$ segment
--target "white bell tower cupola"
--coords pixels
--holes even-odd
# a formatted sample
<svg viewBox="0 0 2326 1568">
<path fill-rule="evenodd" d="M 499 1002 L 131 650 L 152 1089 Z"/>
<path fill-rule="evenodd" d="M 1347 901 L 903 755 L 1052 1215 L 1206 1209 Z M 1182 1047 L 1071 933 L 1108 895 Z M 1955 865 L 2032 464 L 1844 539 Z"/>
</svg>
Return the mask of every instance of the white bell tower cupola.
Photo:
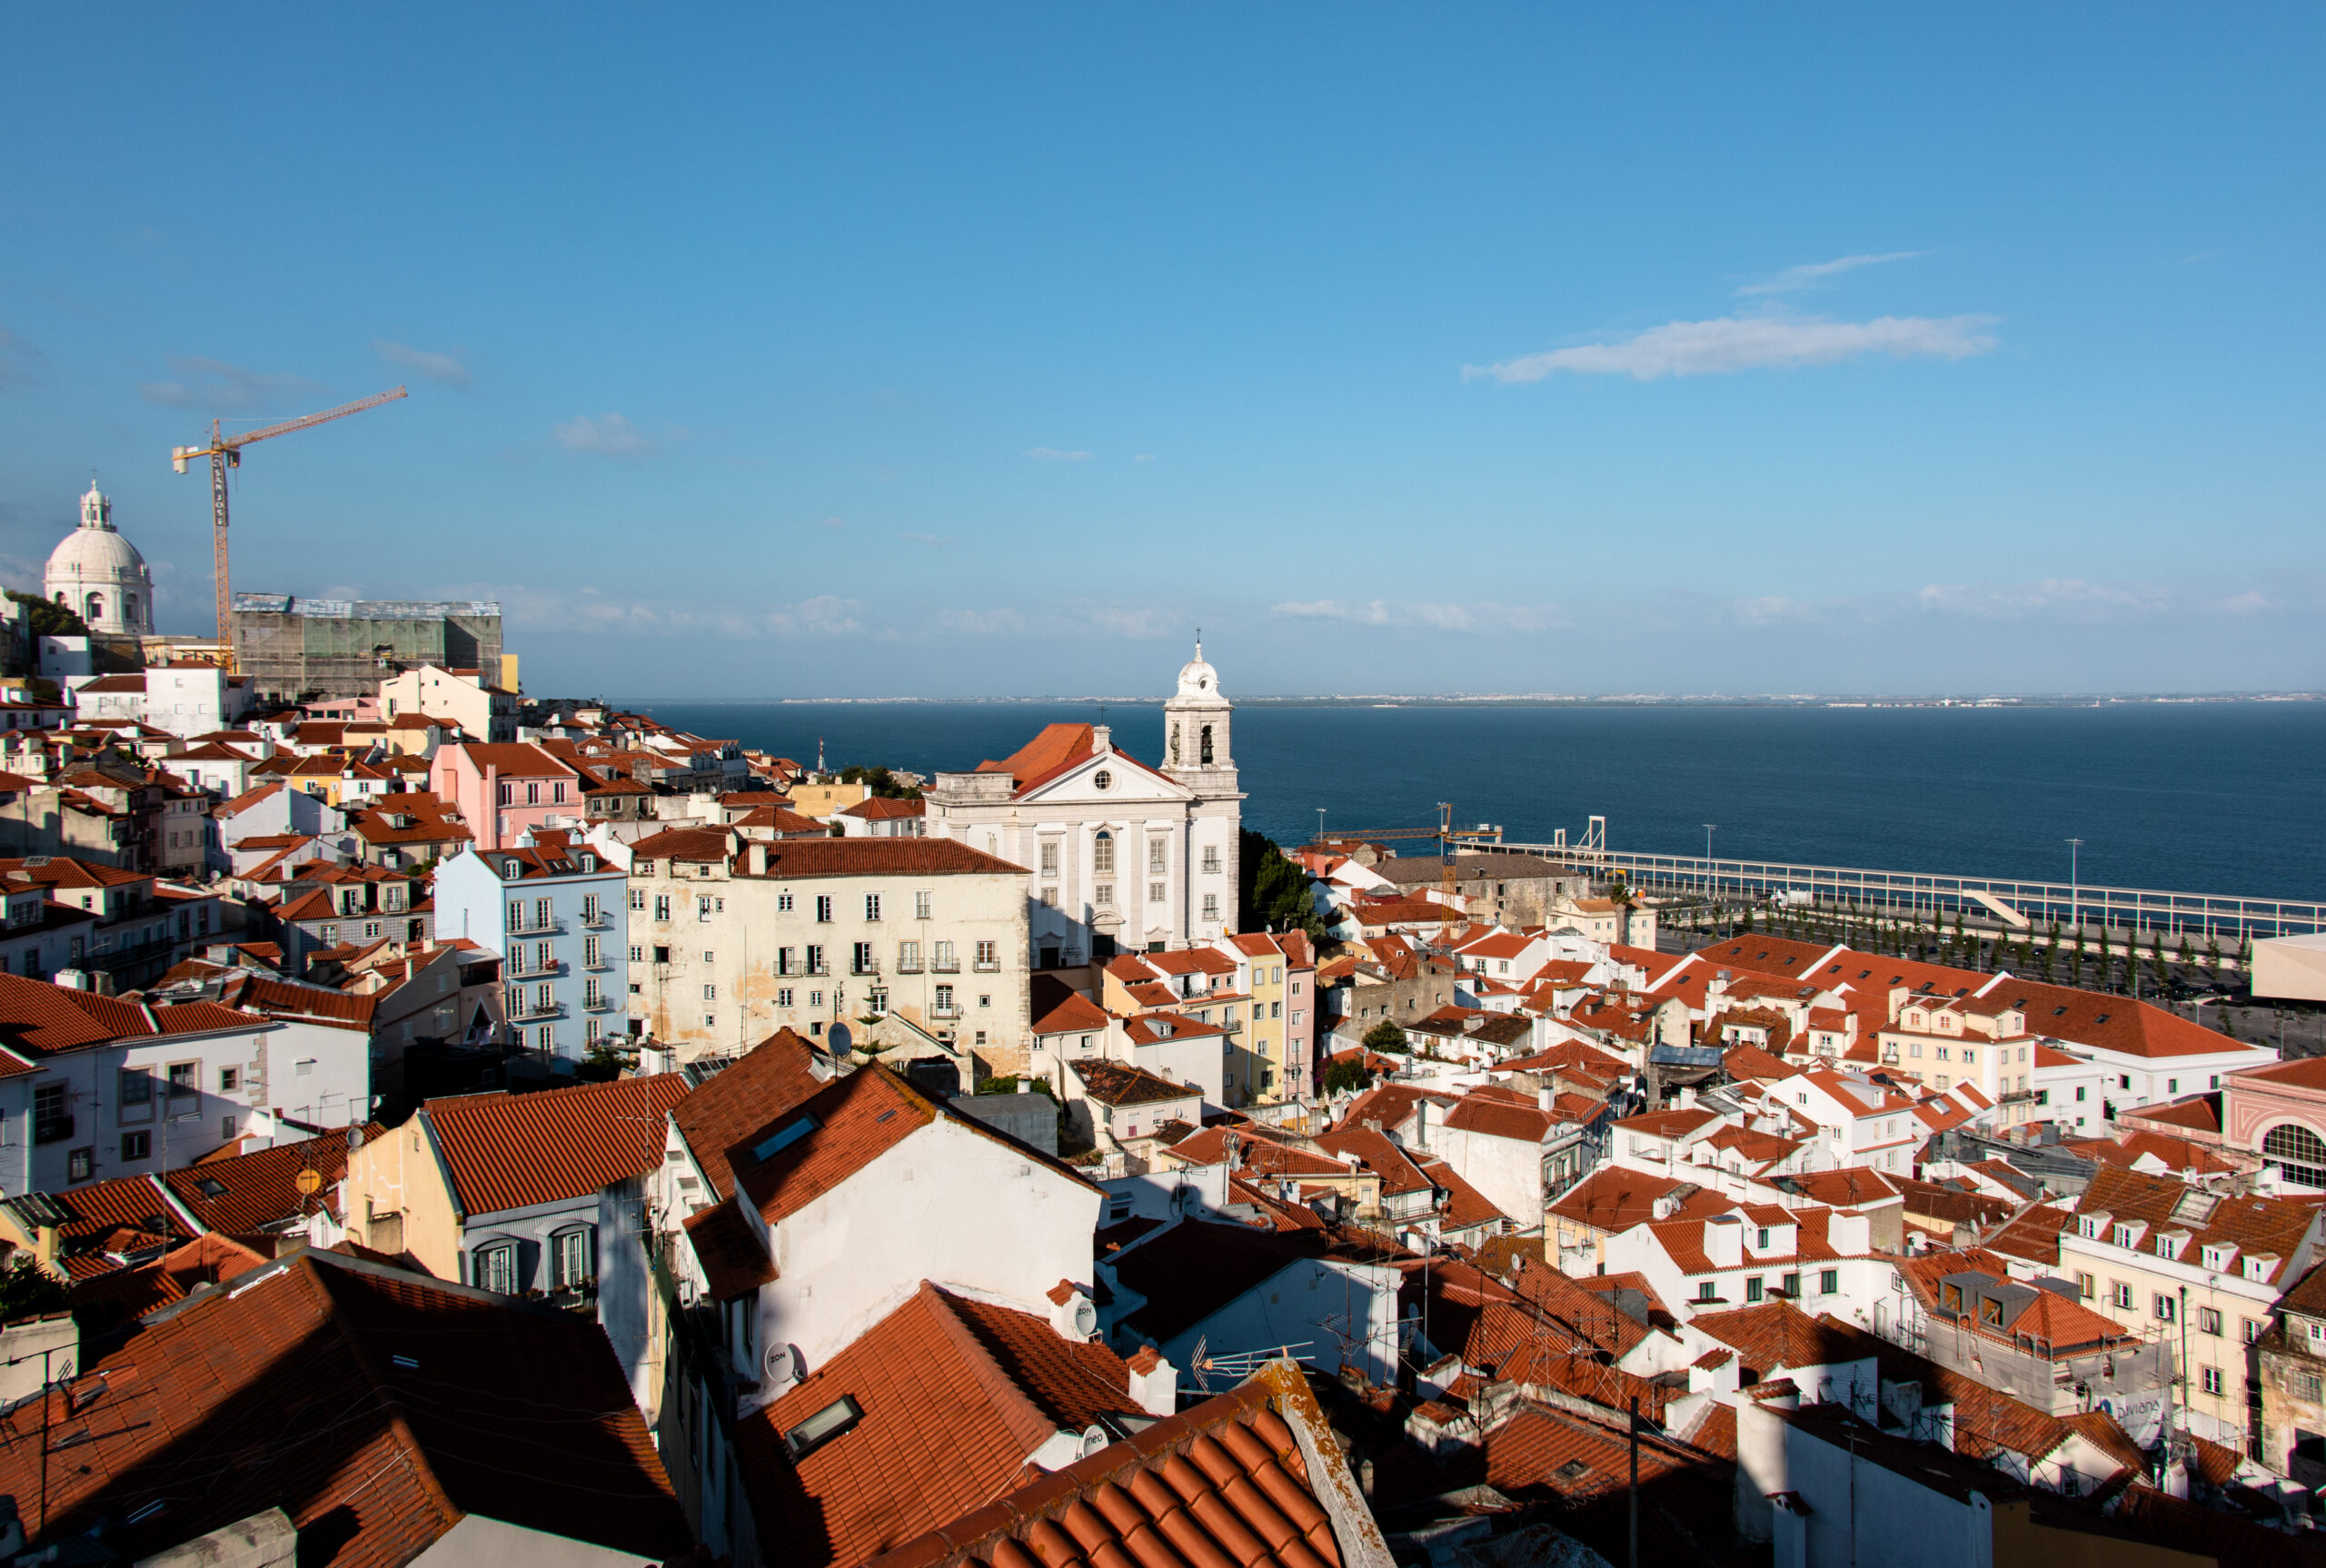
<svg viewBox="0 0 2326 1568">
<path fill-rule="evenodd" d="M 1232 707 L 1221 692 L 1217 670 L 1204 659 L 1199 633 L 1194 657 L 1178 673 L 1176 694 L 1166 703 L 1165 773 L 1206 796 L 1237 793 L 1236 769 L 1232 749 Z"/>
</svg>

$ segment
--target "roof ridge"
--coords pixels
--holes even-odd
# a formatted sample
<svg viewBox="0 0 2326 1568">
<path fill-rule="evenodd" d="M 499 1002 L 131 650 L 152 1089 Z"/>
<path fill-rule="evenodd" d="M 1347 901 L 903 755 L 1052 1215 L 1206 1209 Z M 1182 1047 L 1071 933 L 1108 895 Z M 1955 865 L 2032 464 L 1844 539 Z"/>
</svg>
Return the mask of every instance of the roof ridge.
<svg viewBox="0 0 2326 1568">
<path fill-rule="evenodd" d="M 994 1406 L 1009 1425 L 1025 1428 L 1019 1434 L 1028 1457 L 1063 1427 L 1042 1409 L 984 1343 L 980 1335 L 962 1317 L 950 1293 L 924 1277 L 916 1295 L 938 1322 L 941 1331 L 962 1355 L 980 1385 L 999 1395 Z"/>
</svg>

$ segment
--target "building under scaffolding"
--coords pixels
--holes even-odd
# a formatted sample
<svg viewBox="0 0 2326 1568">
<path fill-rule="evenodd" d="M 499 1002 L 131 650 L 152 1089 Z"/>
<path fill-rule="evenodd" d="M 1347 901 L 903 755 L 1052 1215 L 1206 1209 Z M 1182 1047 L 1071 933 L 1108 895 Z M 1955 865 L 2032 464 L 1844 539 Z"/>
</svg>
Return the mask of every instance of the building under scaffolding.
<svg viewBox="0 0 2326 1568">
<path fill-rule="evenodd" d="M 252 678 L 259 696 L 287 700 L 376 696 L 381 680 L 421 664 L 485 671 L 487 680 L 498 680 L 502 644 L 502 610 L 498 602 L 326 600 L 239 591 L 232 600 L 233 638 L 239 670 Z"/>
</svg>

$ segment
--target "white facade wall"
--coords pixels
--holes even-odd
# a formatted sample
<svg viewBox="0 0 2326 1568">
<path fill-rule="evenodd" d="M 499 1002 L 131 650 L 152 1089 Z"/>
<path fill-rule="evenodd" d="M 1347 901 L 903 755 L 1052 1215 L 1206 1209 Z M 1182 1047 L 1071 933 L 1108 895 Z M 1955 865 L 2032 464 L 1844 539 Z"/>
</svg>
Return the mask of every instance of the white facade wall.
<svg viewBox="0 0 2326 1568">
<path fill-rule="evenodd" d="M 1344 1362 L 1361 1366 L 1377 1384 L 1394 1383 L 1397 1372 L 1400 1332 L 1397 1320 L 1397 1272 L 1386 1266 L 1325 1259 L 1297 1259 L 1158 1348 L 1165 1359 L 1182 1370 L 1192 1365 L 1197 1341 L 1205 1341 L 1208 1354 L 1228 1356 L 1291 1345 L 1290 1354 L 1304 1364 L 1330 1373 Z M 1117 1284 L 1114 1319 L 1124 1317 L 1146 1299 Z M 1128 1341 L 1117 1341 L 1116 1349 L 1126 1355 L 1136 1348 Z"/>
<path fill-rule="evenodd" d="M 369 1041 L 365 1032 L 266 1019 L 243 1029 L 137 1039 L 53 1056 L 33 1071 L 0 1080 L 0 1195 L 67 1191 L 93 1181 L 184 1167 L 241 1136 L 254 1136 L 262 1147 L 313 1136 L 282 1125 L 276 1116 L 318 1126 L 343 1126 L 368 1119 L 371 1108 Z M 44 1141 L 36 1137 L 35 1116 L 44 1088 L 60 1088 L 71 1131 Z M 124 1073 L 140 1071 L 150 1081 L 150 1097 L 142 1104 L 123 1099 Z M 171 1067 L 187 1069 L 191 1093 L 173 1096 L 167 1092 Z M 133 1159 L 134 1135 L 143 1135 L 147 1153 Z M 75 1154 L 85 1156 L 86 1174 L 75 1174 Z"/>
<path fill-rule="evenodd" d="M 1524 1231 L 1540 1225 L 1545 1205 L 1544 1146 L 1537 1142 L 1504 1137 L 1435 1123 L 1428 1130 L 1428 1146 L 1459 1176 Z"/>
</svg>

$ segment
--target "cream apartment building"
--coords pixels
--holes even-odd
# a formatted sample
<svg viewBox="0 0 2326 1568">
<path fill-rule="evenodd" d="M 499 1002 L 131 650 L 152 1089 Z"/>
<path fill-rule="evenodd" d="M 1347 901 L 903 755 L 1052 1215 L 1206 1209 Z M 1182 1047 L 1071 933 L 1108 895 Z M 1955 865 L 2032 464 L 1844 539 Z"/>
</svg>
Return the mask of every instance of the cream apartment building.
<svg viewBox="0 0 2326 1568">
<path fill-rule="evenodd" d="M 961 843 L 935 839 L 746 839 L 730 827 L 669 829 L 630 846 L 630 1018 L 650 1037 L 676 1047 L 681 1059 L 746 1051 L 783 1026 L 830 1048 L 864 1044 L 870 1021 L 898 1011 L 974 1061 L 979 1074 L 1020 1072 L 1029 1037 L 1026 869 Z"/>
<path fill-rule="evenodd" d="M 2060 1236 L 2060 1274 L 2073 1280 L 2084 1303 L 2126 1328 L 2167 1345 L 2183 1377 L 2177 1405 L 2196 1434 L 2245 1453 L 2249 1440 L 2249 1348 L 2269 1333 L 2277 1297 L 2319 1259 L 2321 1208 L 2276 1197 L 2216 1194 L 2174 1179 L 2102 1166 L 2075 1206 L 2073 1219 Z"/>
</svg>

